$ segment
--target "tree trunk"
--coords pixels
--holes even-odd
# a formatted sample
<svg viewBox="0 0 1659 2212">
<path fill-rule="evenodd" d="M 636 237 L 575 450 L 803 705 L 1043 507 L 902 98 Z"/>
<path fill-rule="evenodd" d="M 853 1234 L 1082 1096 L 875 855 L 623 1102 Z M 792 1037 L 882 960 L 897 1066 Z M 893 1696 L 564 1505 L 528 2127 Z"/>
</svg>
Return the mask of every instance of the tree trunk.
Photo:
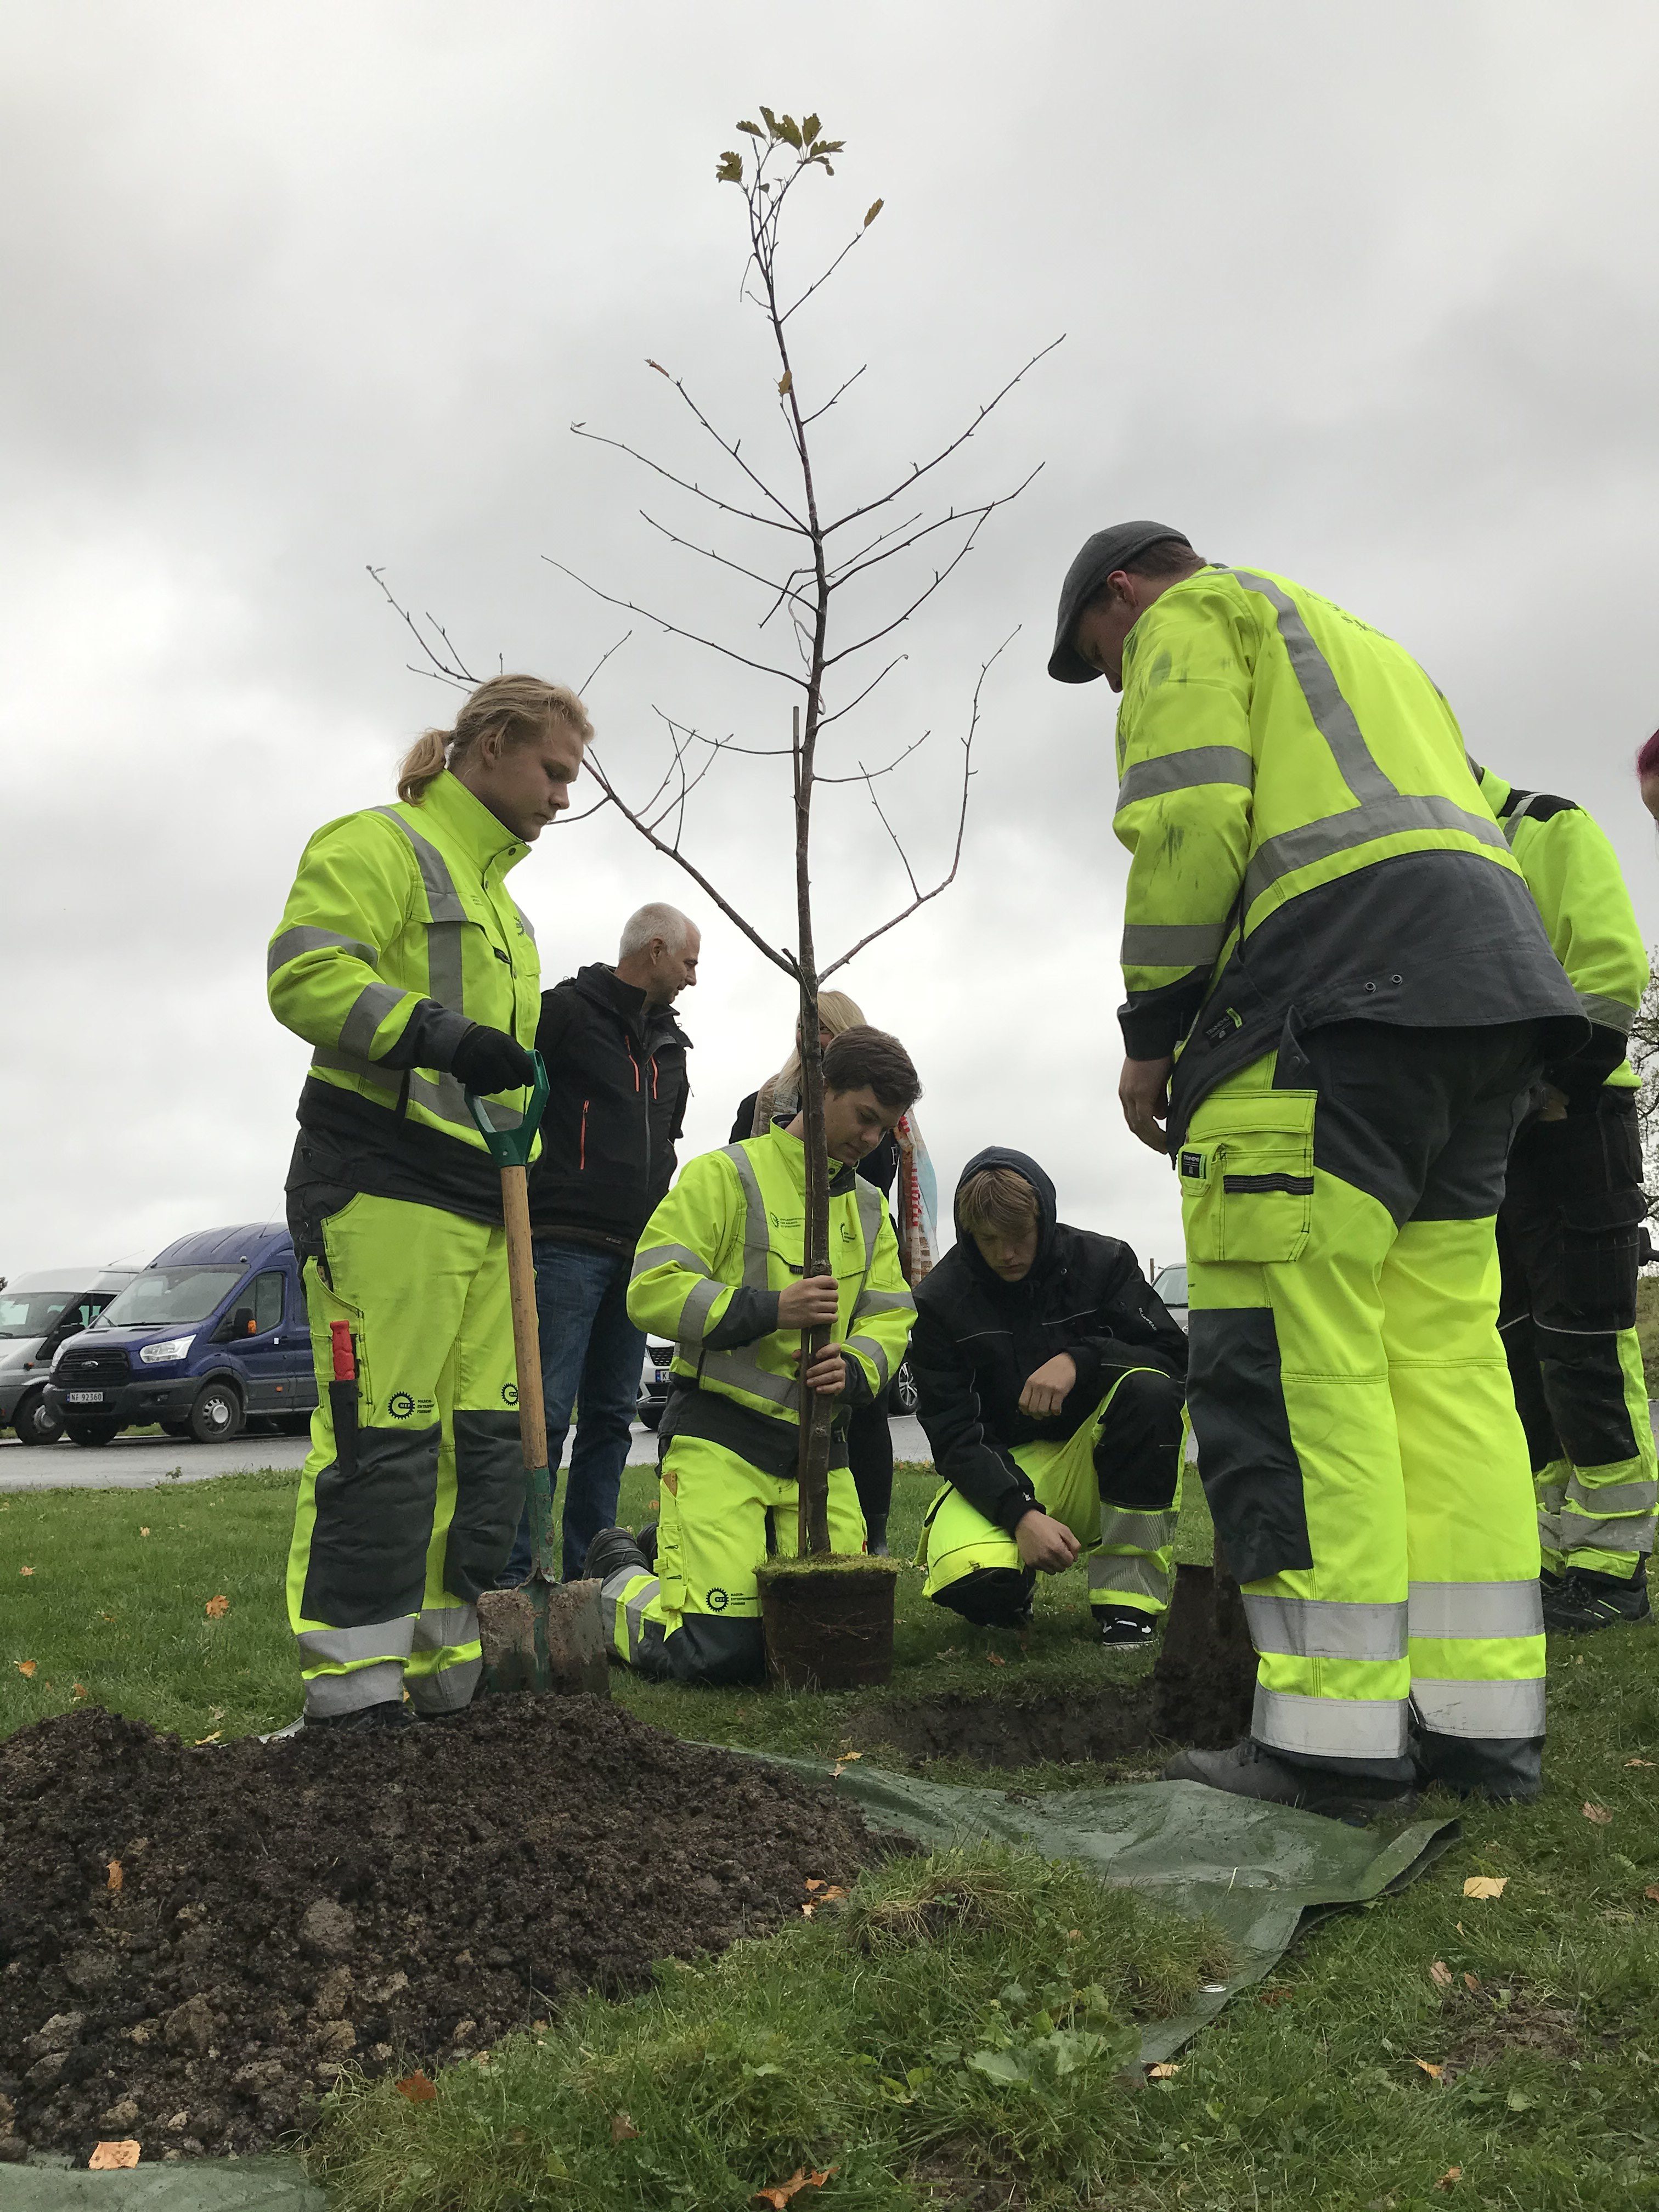
<svg viewBox="0 0 1659 2212">
<path fill-rule="evenodd" d="M 809 840 L 811 781 L 810 755 L 803 761 L 799 708 L 795 719 L 797 904 L 798 911 L 801 1084 L 805 1161 L 804 1275 L 830 1273 L 828 1228 L 829 1171 L 824 1131 L 822 1054 L 819 1039 L 818 990 L 811 922 Z M 834 1401 L 806 1389 L 802 1380 L 798 1468 L 798 1549 L 802 1555 L 829 1553 L 828 1480 Z M 801 1333 L 801 1372 L 834 1336 L 833 1328 L 824 1327 Z"/>
</svg>

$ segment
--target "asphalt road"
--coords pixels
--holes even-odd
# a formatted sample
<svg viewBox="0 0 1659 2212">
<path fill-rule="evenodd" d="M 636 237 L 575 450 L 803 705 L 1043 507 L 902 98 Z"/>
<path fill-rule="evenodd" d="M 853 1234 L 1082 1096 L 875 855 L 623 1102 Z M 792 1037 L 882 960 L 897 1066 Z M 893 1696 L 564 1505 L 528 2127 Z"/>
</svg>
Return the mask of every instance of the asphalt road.
<svg viewBox="0 0 1659 2212">
<path fill-rule="evenodd" d="M 264 1469 L 298 1470 L 306 1457 L 307 1439 L 276 1436 L 246 1436 L 223 1444 L 183 1443 L 161 1436 L 120 1437 L 108 1446 L 85 1448 L 64 1441 L 52 1446 L 25 1447 L 9 1435 L 0 1440 L 0 1493 L 46 1489 L 143 1489 L 176 1480 L 196 1480 Z M 896 1459 L 925 1462 L 931 1455 L 920 1424 L 913 1418 L 896 1418 L 890 1423 Z M 657 1443 L 655 1434 L 636 1423 L 631 1435 L 629 1464 L 654 1464 Z"/>
</svg>

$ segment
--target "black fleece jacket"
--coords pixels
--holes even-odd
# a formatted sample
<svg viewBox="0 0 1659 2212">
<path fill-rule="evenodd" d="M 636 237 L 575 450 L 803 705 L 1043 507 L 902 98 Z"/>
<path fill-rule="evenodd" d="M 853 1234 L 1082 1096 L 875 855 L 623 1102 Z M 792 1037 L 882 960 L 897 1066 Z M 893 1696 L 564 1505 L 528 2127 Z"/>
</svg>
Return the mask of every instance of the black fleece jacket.
<svg viewBox="0 0 1659 2212">
<path fill-rule="evenodd" d="M 620 981 L 611 969 L 595 963 L 544 994 L 536 1042 L 548 1070 L 550 1093 L 541 1129 L 542 1154 L 529 1172 L 529 1206 L 534 1232 L 630 1254 L 642 1229 L 672 1182 L 690 1087 L 686 1056 L 690 1044 L 669 1007 L 647 1005 L 642 990 Z"/>
<path fill-rule="evenodd" d="M 987 1167 L 1010 1167 L 1030 1184 L 1039 1200 L 1040 1226 L 1037 1255 L 1029 1273 L 1018 1283 L 1006 1283 L 988 1267 L 957 1215 L 956 1245 L 916 1287 L 917 1319 L 908 1352 L 922 1420 L 939 1473 L 990 1519 L 1009 1531 L 1036 1504 L 1030 1479 L 1011 1456 L 1011 1446 L 1069 1438 L 1091 1418 L 1115 1376 L 1131 1367 L 1152 1367 L 1185 1382 L 1187 1338 L 1145 1279 L 1133 1251 L 1116 1239 L 1060 1224 L 1052 1181 L 1033 1159 L 1017 1151 L 992 1146 L 968 1163 L 957 1188 Z M 1079 1379 L 1056 1416 L 1038 1421 L 1019 1411 L 1018 1399 L 1031 1373 L 1061 1352 L 1073 1357 Z"/>
</svg>

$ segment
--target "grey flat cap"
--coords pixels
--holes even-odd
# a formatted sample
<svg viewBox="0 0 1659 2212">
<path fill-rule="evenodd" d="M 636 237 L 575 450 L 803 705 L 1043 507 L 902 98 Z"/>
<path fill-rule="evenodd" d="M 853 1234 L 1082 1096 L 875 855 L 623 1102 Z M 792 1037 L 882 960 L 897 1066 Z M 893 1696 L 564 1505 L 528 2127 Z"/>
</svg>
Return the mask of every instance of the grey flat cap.
<svg viewBox="0 0 1659 2212">
<path fill-rule="evenodd" d="M 1097 532 L 1087 540 L 1068 569 L 1061 590 L 1054 642 L 1047 672 L 1057 681 L 1077 684 L 1095 680 L 1100 672 L 1080 657 L 1072 644 L 1073 631 L 1083 607 L 1112 574 L 1153 543 L 1170 538 L 1190 544 L 1183 532 L 1149 520 L 1123 523 Z"/>
</svg>

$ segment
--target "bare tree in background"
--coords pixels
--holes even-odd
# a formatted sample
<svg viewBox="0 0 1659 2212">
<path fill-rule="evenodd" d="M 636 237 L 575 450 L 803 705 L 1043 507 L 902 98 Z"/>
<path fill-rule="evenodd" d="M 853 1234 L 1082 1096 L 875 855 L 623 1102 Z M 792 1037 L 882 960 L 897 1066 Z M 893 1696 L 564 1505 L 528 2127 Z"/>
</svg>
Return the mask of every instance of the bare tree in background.
<svg viewBox="0 0 1659 2212">
<path fill-rule="evenodd" d="M 805 1273 L 829 1273 L 829 1184 L 817 1005 L 819 986 L 862 950 L 942 893 L 959 870 L 983 680 L 1009 639 L 981 663 L 958 746 L 950 855 L 931 876 L 919 873 L 883 804 L 878 783 L 927 741 L 926 732 L 878 766 L 824 749 L 905 656 L 891 641 L 968 556 L 991 516 L 1026 489 L 1036 470 L 1006 493 L 961 507 L 932 499 L 939 472 L 1059 339 L 1029 359 L 957 434 L 891 485 L 842 501 L 831 499 L 815 462 L 811 432 L 865 372 L 861 368 L 819 394 L 797 352 L 800 314 L 860 244 L 883 208 L 878 198 L 827 265 L 797 291 L 784 284 L 780 235 L 789 198 L 813 171 L 830 178 L 843 142 L 825 138 L 816 114 L 800 120 L 761 107 L 762 122 L 739 122 L 751 151 L 721 155 L 715 179 L 740 191 L 749 236 L 742 297 L 763 315 L 775 351 L 775 398 L 790 456 L 786 481 L 774 481 L 744 449 L 744 438 L 717 426 L 684 383 L 654 360 L 647 365 L 673 384 L 697 434 L 720 454 L 719 489 L 580 422 L 574 434 L 612 447 L 649 471 L 665 492 L 682 495 L 727 542 L 706 544 L 648 512 L 643 519 L 666 539 L 752 584 L 763 607 L 755 635 L 733 644 L 609 592 L 555 560 L 551 564 L 602 600 L 785 686 L 792 698 L 787 740 L 758 746 L 709 738 L 659 708 L 669 757 L 656 790 L 640 800 L 625 797 L 592 747 L 587 763 L 605 797 L 648 843 L 685 871 L 758 951 L 798 987 L 805 1141 Z M 795 944 L 775 944 L 684 848 L 688 799 L 726 751 L 789 762 L 795 881 Z M 906 889 L 895 911 L 821 965 L 813 925 L 811 835 L 818 786 L 860 785 L 896 854 Z M 799 1476 L 800 1552 L 827 1553 L 830 1401 L 804 1393 Z M 418 622 L 400 607 L 431 675 L 473 684 L 441 624 Z M 844 617 L 850 587 L 877 573 L 892 586 L 890 605 L 854 622 Z M 803 1338 L 803 1369 L 830 1339 L 822 1328 Z"/>
<path fill-rule="evenodd" d="M 1650 976 L 1629 1033 L 1629 1057 L 1640 1082 L 1637 1107 L 1644 1182 L 1653 1192 L 1659 1172 L 1659 946 L 1650 948 Z"/>
</svg>

